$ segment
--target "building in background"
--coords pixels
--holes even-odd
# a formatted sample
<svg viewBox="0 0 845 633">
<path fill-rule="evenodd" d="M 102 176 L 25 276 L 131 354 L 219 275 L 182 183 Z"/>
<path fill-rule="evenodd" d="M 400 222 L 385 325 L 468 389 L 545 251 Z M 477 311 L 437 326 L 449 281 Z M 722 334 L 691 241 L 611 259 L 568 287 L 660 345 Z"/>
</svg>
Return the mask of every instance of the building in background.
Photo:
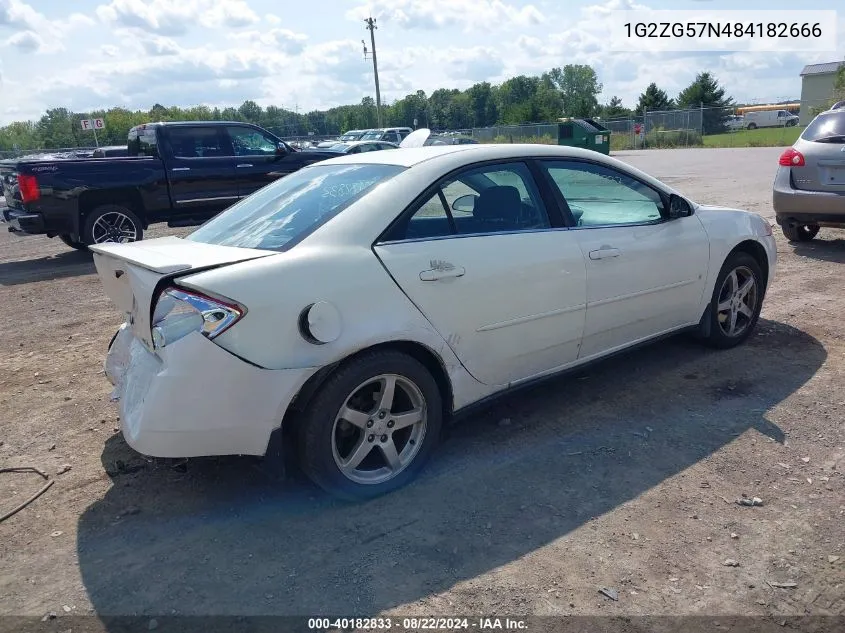
<svg viewBox="0 0 845 633">
<path fill-rule="evenodd" d="M 836 61 L 826 63 L 806 65 L 800 73 L 802 79 L 801 104 L 799 119 L 799 125 L 806 125 L 813 119 L 815 109 L 824 106 L 827 101 L 831 99 L 833 95 L 835 76 L 839 69 L 845 65 L 845 61 Z"/>
</svg>

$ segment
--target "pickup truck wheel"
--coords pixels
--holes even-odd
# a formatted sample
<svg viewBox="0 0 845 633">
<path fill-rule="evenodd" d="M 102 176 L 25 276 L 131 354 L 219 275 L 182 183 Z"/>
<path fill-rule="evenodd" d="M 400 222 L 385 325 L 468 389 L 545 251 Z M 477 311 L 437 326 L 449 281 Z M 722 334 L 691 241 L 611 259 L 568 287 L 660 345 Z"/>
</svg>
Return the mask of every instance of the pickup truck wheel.
<svg viewBox="0 0 845 633">
<path fill-rule="evenodd" d="M 86 245 L 114 242 L 122 243 L 138 241 L 143 238 L 143 232 L 142 223 L 135 213 L 126 207 L 114 204 L 107 204 L 94 208 L 86 218 L 83 233 L 83 238 Z"/>
<path fill-rule="evenodd" d="M 70 235 L 66 234 L 60 234 L 58 236 L 60 240 L 68 246 L 75 249 L 80 250 L 86 250 L 87 248 L 86 244 L 72 239 Z"/>
</svg>

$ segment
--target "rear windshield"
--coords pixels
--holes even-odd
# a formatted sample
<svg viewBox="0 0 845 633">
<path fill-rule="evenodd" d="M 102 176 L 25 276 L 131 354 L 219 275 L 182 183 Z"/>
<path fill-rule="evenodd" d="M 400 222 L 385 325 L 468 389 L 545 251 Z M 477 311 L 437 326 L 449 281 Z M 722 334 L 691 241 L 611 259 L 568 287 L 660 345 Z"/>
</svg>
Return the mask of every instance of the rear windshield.
<svg viewBox="0 0 845 633">
<path fill-rule="evenodd" d="M 317 165 L 303 169 L 280 179 L 237 203 L 196 230 L 187 239 L 193 241 L 226 246 L 283 251 L 300 241 L 332 217 L 382 183 L 403 171 L 403 167 L 379 164 L 352 164 L 348 165 Z"/>
<path fill-rule="evenodd" d="M 801 135 L 802 140 L 821 142 L 826 142 L 845 143 L 845 110 L 833 112 L 823 113 L 816 117 L 807 127 Z"/>
</svg>

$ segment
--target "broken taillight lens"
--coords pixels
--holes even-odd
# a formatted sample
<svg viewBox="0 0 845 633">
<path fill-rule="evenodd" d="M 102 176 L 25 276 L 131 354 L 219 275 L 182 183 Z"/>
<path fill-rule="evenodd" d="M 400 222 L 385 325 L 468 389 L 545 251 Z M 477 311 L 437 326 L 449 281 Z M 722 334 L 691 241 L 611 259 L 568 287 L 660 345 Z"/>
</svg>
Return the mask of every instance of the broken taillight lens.
<svg viewBox="0 0 845 633">
<path fill-rule="evenodd" d="M 199 332 L 208 338 L 213 339 L 221 334 L 243 317 L 246 312 L 245 308 L 232 302 L 212 298 L 197 292 L 171 287 L 161 292 L 157 300 L 152 321 L 152 339 L 156 349 L 162 348 L 193 332 Z"/>
</svg>

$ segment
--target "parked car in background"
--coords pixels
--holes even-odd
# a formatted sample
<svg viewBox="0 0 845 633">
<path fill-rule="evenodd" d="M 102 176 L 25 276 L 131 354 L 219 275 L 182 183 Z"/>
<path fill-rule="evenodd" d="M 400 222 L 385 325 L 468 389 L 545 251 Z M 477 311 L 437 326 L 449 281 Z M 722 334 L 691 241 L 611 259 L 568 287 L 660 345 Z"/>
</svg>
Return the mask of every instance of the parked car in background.
<svg viewBox="0 0 845 633">
<path fill-rule="evenodd" d="M 737 130 L 742 129 L 746 126 L 745 119 L 740 115 L 730 115 L 725 121 L 725 126 L 730 130 Z"/>
<path fill-rule="evenodd" d="M 774 110 L 772 111 L 762 111 L 748 112 L 744 114 L 745 128 L 752 130 L 757 128 L 772 127 L 783 127 L 794 126 L 798 124 L 799 117 L 785 110 Z"/>
<path fill-rule="evenodd" d="M 105 369 L 120 403 L 122 432 L 129 445 L 143 454 L 164 457 L 281 452 L 280 442 L 294 441 L 302 470 L 324 489 L 346 498 L 375 497 L 411 481 L 436 448 L 445 422 L 455 413 L 509 389 L 558 374 L 669 333 L 691 330 L 711 346 L 728 349 L 744 342 L 753 332 L 778 255 L 770 224 L 756 213 L 700 205 L 625 163 L 586 149 L 545 145 L 479 145 L 419 147 L 344 156 L 306 167 L 234 205 L 186 238 L 166 237 L 139 244 L 93 246 L 94 261 L 105 291 L 126 318 L 108 352 Z M 225 378 L 225 389 L 212 389 L 204 367 Z"/>
<path fill-rule="evenodd" d="M 396 128 L 390 128 L 369 130 L 365 134 L 361 136 L 359 140 L 372 141 L 384 141 L 398 144 L 413 131 L 411 128 L 405 127 L 400 127 Z"/>
<path fill-rule="evenodd" d="M 143 231 L 154 222 L 166 222 L 171 226 L 187 226 L 199 224 L 267 184 L 308 164 L 338 155 L 333 152 L 295 149 L 269 132 L 253 125 L 237 122 L 172 122 L 141 125 L 128 131 L 127 157 L 55 160 L 0 160 L 0 176 L 7 205 L 2 217 L 12 232 L 23 234 L 45 234 L 49 237 L 58 237 L 72 248 L 83 249 L 92 244 L 107 242 L 129 242 L 142 239 Z"/>
<path fill-rule="evenodd" d="M 432 135 L 425 141 L 424 145 L 457 145 L 478 144 L 479 142 L 471 137 L 451 135 Z"/>
<path fill-rule="evenodd" d="M 336 139 L 330 139 L 317 144 L 317 148 L 325 148 L 337 143 L 356 141 L 360 140 L 369 130 L 351 130 L 346 132 Z"/>
<path fill-rule="evenodd" d="M 390 149 L 399 149 L 397 144 L 380 141 L 353 141 L 349 142 L 338 143 L 326 149 L 335 152 L 345 154 L 353 154 Z"/>
<path fill-rule="evenodd" d="M 116 157 L 123 156 L 128 156 L 128 149 L 126 145 L 121 146 L 106 146 L 98 148 L 94 150 L 92 156 L 96 158 Z"/>
<path fill-rule="evenodd" d="M 845 107 L 835 107 L 816 116 L 804 130 L 794 145 L 781 154 L 773 188 L 773 204 L 777 222 L 788 239 L 794 241 L 810 241 L 817 235 L 821 226 L 845 228 Z"/>
</svg>

